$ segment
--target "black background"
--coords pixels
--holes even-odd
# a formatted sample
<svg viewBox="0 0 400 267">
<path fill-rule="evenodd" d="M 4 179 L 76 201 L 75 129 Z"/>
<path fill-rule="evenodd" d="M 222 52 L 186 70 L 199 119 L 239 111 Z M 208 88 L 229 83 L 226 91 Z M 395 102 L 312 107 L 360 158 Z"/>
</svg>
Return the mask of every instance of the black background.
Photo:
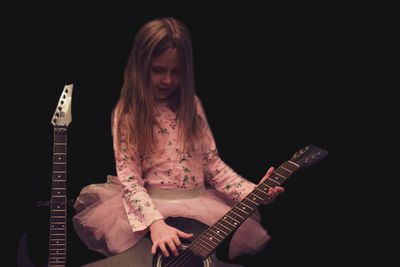
<svg viewBox="0 0 400 267">
<path fill-rule="evenodd" d="M 362 230 L 366 226 L 358 224 L 358 218 L 366 209 L 353 194 L 362 193 L 360 177 L 351 173 L 356 155 L 352 152 L 364 147 L 364 131 L 375 121 L 374 112 L 363 109 L 369 99 L 366 87 L 368 75 L 363 72 L 372 56 L 364 57 L 371 46 L 365 32 L 371 29 L 371 23 L 362 17 L 359 10 L 351 7 L 301 6 L 270 7 L 230 5 L 228 9 L 205 5 L 188 8 L 182 6 L 160 5 L 136 6 L 80 5 L 39 6 L 35 4 L 5 9 L 13 15 L 2 24 L 6 26 L 3 44 L 4 62 L 8 70 L 5 76 L 7 96 L 2 103 L 11 105 L 4 112 L 5 145 L 13 147 L 7 151 L 7 178 L 11 184 L 6 188 L 15 197 L 7 198 L 4 212 L 12 230 L 6 231 L 10 236 L 11 262 L 15 263 L 18 241 L 24 233 L 28 233 L 28 246 L 30 257 L 36 266 L 45 265 L 48 255 L 48 208 L 36 208 L 37 201 L 49 199 L 52 158 L 53 126 L 50 122 L 65 84 L 73 83 L 72 112 L 73 120 L 68 129 L 68 195 L 72 200 L 86 184 L 105 182 L 106 175 L 115 173 L 110 126 L 110 113 L 118 98 L 122 82 L 122 73 L 135 35 L 140 26 L 150 19 L 161 16 L 173 16 L 183 21 L 192 33 L 197 92 L 202 101 L 217 143 L 221 158 L 237 172 L 253 182 L 258 182 L 270 166 L 278 166 L 299 149 L 311 143 L 329 151 L 329 156 L 307 171 L 297 173 L 285 184 L 286 190 L 273 204 L 261 208 L 264 224 L 273 238 L 271 244 L 258 254 L 239 259 L 245 266 L 288 266 L 289 262 L 310 266 L 325 266 L 346 261 L 350 263 L 359 262 L 362 256 L 354 252 L 355 247 L 364 246 Z M 76 236 L 70 224 L 68 239 L 68 265 L 74 266 L 100 259 L 101 255 L 88 250 Z M 70 207 L 67 213 L 71 218 L 74 212 Z M 369 203 L 368 209 L 373 209 L 373 203 Z"/>
</svg>

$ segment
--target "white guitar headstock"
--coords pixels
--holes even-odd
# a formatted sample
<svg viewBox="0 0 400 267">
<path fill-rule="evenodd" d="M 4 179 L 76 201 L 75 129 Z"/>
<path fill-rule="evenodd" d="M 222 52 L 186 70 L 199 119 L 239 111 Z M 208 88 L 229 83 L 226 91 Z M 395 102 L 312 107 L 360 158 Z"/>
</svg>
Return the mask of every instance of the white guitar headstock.
<svg viewBox="0 0 400 267">
<path fill-rule="evenodd" d="M 57 106 L 54 114 L 52 118 L 51 123 L 55 126 L 64 126 L 64 127 L 68 126 L 71 121 L 72 121 L 71 108 L 72 94 L 73 88 L 73 84 L 68 84 L 70 85 L 65 85 L 61 95 Z"/>
</svg>

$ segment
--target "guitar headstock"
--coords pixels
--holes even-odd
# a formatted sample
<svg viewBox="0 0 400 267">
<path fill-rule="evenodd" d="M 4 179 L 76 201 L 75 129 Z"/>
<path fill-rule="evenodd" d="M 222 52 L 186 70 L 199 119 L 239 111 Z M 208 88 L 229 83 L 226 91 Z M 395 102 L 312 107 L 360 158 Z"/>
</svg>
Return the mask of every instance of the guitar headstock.
<svg viewBox="0 0 400 267">
<path fill-rule="evenodd" d="M 57 106 L 54 114 L 51 121 L 52 125 L 60 127 L 61 126 L 66 127 L 69 125 L 72 120 L 71 109 L 72 94 L 73 88 L 73 84 L 68 84 L 70 85 L 65 85 L 61 95 Z"/>
<path fill-rule="evenodd" d="M 314 145 L 310 144 L 296 152 L 292 157 L 290 160 L 291 161 L 297 164 L 302 168 L 307 168 L 311 166 L 324 158 L 328 153 L 327 151 L 320 148 Z"/>
</svg>

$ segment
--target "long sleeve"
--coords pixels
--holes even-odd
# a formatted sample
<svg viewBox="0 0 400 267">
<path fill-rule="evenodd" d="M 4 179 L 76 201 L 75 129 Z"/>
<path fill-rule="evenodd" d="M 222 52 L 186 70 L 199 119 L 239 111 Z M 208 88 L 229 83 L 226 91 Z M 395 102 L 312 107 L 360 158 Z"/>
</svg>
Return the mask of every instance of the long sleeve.
<svg viewBox="0 0 400 267">
<path fill-rule="evenodd" d="M 115 155 L 117 175 L 123 187 L 124 196 L 123 201 L 127 216 L 132 227 L 133 231 L 140 231 L 145 229 L 156 220 L 164 218 L 157 209 L 147 191 L 144 187 L 144 181 L 142 177 L 142 172 L 141 163 L 139 155 L 129 153 L 126 144 L 125 139 L 123 135 L 121 150 L 116 142 L 116 138 L 114 138 L 113 143 Z"/>
<path fill-rule="evenodd" d="M 219 157 L 214 138 L 208 123 L 202 106 L 200 101 L 196 96 L 196 102 L 198 114 L 203 120 L 204 124 L 203 128 L 204 140 L 203 165 L 205 180 L 217 190 L 222 193 L 227 197 L 235 201 L 240 201 L 246 196 L 255 188 L 255 184 L 249 181 L 238 174 L 231 168 Z"/>
</svg>

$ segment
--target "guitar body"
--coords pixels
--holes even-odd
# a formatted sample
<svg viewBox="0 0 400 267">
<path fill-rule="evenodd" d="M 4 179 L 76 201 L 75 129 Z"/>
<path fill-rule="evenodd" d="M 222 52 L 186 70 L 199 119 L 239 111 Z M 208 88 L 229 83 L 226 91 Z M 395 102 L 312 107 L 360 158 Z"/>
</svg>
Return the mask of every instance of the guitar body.
<svg viewBox="0 0 400 267">
<path fill-rule="evenodd" d="M 155 255 L 150 254 L 152 242 L 146 235 L 141 241 L 131 248 L 124 252 L 83 266 L 81 267 L 165 267 L 171 266 L 172 267 L 183 267 L 187 266 L 194 267 L 244 267 L 241 265 L 228 263 L 220 260 L 217 257 L 218 252 L 212 254 L 204 260 L 199 257 L 193 258 L 193 260 L 183 265 L 168 262 L 172 259 L 177 259 L 183 255 L 182 253 L 190 243 L 190 240 L 181 240 L 183 244 L 181 254 L 177 257 L 171 256 L 166 258 L 160 251 Z M 186 232 L 195 234 L 192 239 L 194 239 L 208 228 L 208 226 L 196 220 L 178 217 L 179 218 L 166 218 L 167 225 L 168 224 Z M 225 241 L 229 242 L 230 238 Z"/>
<path fill-rule="evenodd" d="M 27 235 L 26 233 L 21 237 L 20 242 L 18 247 L 17 262 L 17 266 L 20 267 L 35 267 L 33 263 L 31 261 L 28 254 Z M 44 267 L 46 266 L 41 266 Z"/>
</svg>

